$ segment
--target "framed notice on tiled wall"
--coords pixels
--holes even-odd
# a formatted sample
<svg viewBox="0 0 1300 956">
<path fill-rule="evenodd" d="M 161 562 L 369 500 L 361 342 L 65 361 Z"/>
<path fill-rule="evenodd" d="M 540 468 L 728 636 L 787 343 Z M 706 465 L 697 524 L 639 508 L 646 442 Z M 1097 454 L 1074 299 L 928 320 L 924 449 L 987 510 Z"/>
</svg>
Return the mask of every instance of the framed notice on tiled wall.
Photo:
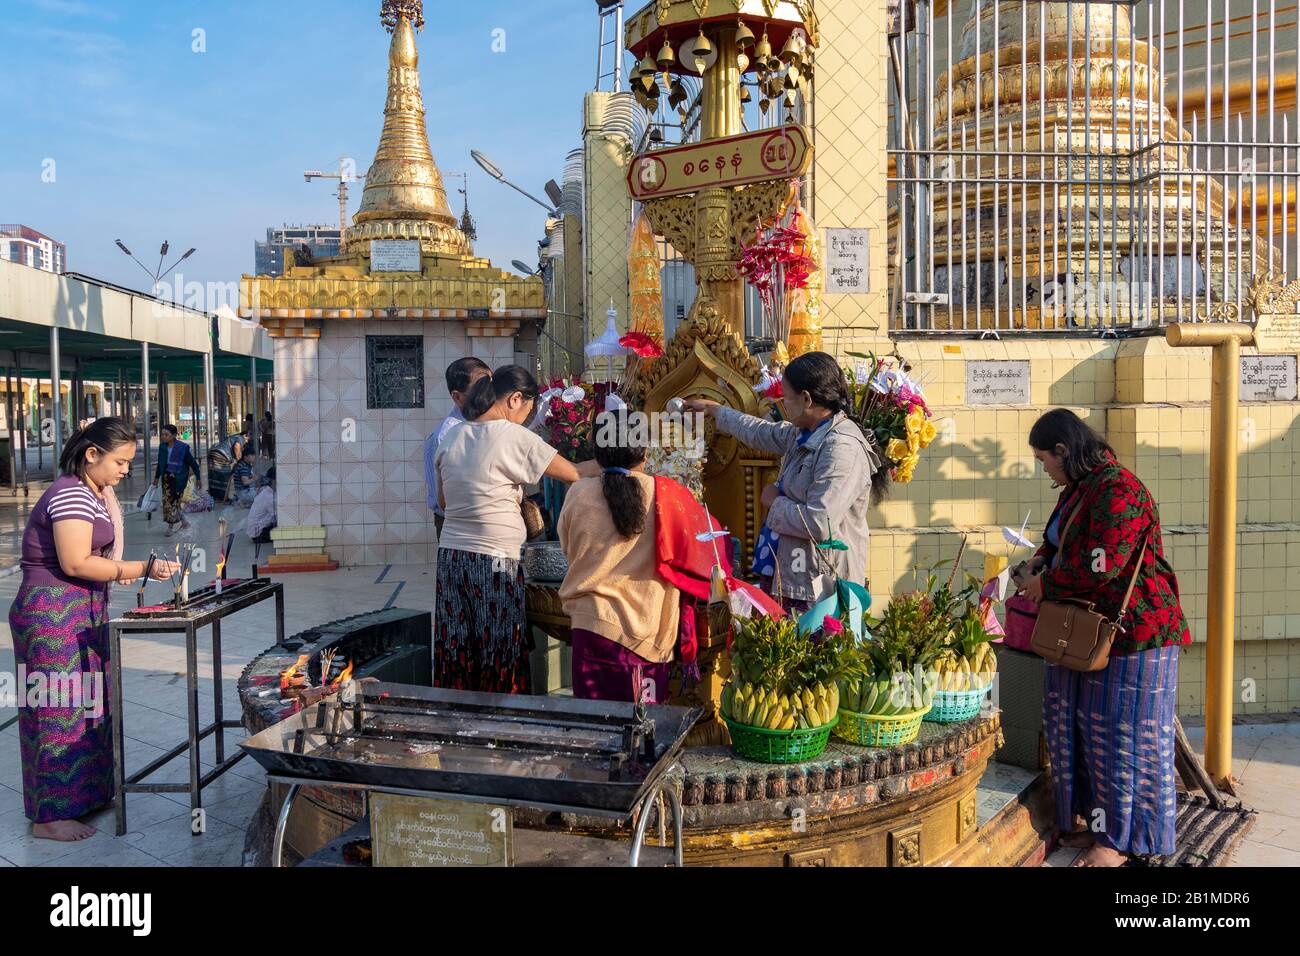
<svg viewBox="0 0 1300 956">
<path fill-rule="evenodd" d="M 864 294 L 870 292 L 869 271 L 869 252 L 870 230 L 858 228 L 826 228 L 823 248 L 824 262 L 824 292 L 830 294 Z"/>
<path fill-rule="evenodd" d="M 1240 383 L 1239 400 L 1245 402 L 1272 401 L 1293 401 L 1297 399 L 1297 356 L 1293 354 L 1276 355 L 1253 355 L 1240 357 Z"/>
<path fill-rule="evenodd" d="M 966 405 L 1026 405 L 1030 403 L 1030 363 L 1025 360 L 980 360 L 966 362 Z"/>
</svg>

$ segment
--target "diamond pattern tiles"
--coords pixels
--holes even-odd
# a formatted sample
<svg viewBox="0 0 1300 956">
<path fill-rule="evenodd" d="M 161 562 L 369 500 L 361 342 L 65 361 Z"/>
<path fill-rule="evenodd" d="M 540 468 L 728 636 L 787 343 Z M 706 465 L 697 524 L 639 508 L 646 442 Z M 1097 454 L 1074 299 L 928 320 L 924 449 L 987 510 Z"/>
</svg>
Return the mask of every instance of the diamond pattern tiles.
<svg viewBox="0 0 1300 956">
<path fill-rule="evenodd" d="M 864 295 L 823 295 L 822 303 L 825 348 L 838 353 L 884 339 L 887 303 L 887 190 L 888 52 L 886 36 L 886 4 L 881 0 L 819 0 L 817 10 L 821 25 L 814 96 L 815 139 L 814 178 L 814 214 L 817 227 L 850 227 L 871 229 L 870 269 L 871 293 Z"/>
</svg>

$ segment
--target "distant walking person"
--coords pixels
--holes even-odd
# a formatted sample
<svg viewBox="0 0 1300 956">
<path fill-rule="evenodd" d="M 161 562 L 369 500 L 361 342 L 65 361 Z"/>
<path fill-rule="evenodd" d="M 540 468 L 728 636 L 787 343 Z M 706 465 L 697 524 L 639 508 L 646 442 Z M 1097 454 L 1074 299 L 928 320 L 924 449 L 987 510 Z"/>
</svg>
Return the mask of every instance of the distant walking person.
<svg viewBox="0 0 1300 956">
<path fill-rule="evenodd" d="M 250 411 L 245 417 L 242 427 L 242 433 L 246 437 L 245 446 L 245 450 L 251 450 L 256 454 L 260 446 L 257 440 L 258 432 L 257 422 L 253 414 Z"/>
<path fill-rule="evenodd" d="M 263 454 L 269 459 L 273 459 L 275 455 L 275 426 L 272 411 L 266 410 L 260 425 L 261 443 Z"/>
<path fill-rule="evenodd" d="M 113 793 L 113 758 L 109 709 L 121 703 L 105 699 L 107 668 L 119 664 L 108 660 L 109 583 L 125 583 L 144 574 L 146 562 L 121 560 L 124 545 L 122 516 L 113 488 L 127 474 L 137 448 L 134 427 L 119 417 L 100 418 L 71 436 L 58 464 L 61 473 L 32 508 L 22 539 L 22 582 L 9 613 L 16 665 L 31 678 L 39 675 L 48 692 L 44 702 L 19 708 L 18 718 L 24 806 L 34 837 L 68 842 L 88 838 L 96 830 L 78 819 L 110 803 Z M 177 569 L 169 562 L 157 560 L 150 576 L 163 581 Z"/>
<path fill-rule="evenodd" d="M 166 536 L 174 534 L 178 523 L 183 531 L 191 527 L 181 511 L 181 498 L 184 492 L 189 473 L 193 473 L 197 485 L 201 480 L 200 468 L 188 444 L 179 439 L 176 425 L 168 424 L 161 429 L 161 440 L 155 477 L 152 484 L 161 487 L 163 517 L 168 526 Z"/>
</svg>

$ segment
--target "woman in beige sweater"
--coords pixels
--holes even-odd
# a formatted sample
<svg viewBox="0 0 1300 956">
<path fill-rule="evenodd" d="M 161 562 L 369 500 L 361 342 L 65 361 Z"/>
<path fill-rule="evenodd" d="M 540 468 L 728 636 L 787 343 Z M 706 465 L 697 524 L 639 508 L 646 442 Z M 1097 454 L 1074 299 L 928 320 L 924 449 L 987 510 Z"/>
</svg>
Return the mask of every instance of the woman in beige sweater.
<svg viewBox="0 0 1300 956">
<path fill-rule="evenodd" d="M 568 491 L 558 522 L 558 534 L 570 566 L 559 594 L 572 626 L 572 663 L 574 696 L 579 698 L 659 703 L 667 698 L 669 669 L 677 640 L 679 617 L 679 591 L 657 574 L 655 522 L 655 480 L 644 473 L 645 448 L 629 445 L 627 429 L 616 429 L 621 439 L 612 446 L 598 443 L 594 455 L 604 474 L 575 482 Z M 641 675 L 639 687 L 633 690 L 638 667 Z"/>
</svg>

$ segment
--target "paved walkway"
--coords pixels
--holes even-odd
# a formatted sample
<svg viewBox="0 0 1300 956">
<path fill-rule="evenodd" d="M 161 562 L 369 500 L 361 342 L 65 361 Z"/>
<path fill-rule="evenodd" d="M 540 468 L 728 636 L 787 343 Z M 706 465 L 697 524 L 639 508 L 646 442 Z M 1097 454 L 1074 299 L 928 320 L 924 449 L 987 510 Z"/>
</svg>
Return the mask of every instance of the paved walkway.
<svg viewBox="0 0 1300 956">
<path fill-rule="evenodd" d="M 0 712 L 0 865 L 156 866 L 163 865 L 240 865 L 245 827 L 265 788 L 265 774 L 247 757 L 204 791 L 208 833 L 191 837 L 188 794 L 135 794 L 127 796 L 128 834 L 116 839 L 112 811 L 103 811 L 89 821 L 101 831 L 86 842 L 63 844 L 33 839 L 23 812 L 16 713 L 11 707 Z M 125 640 L 123 668 L 128 771 L 137 769 L 186 738 L 184 648 L 180 634 Z M 323 574 L 285 576 L 287 633 L 385 605 L 400 589 L 396 606 L 431 609 L 435 580 L 430 568 L 394 566 L 378 581 L 382 568 L 347 569 Z M 224 621 L 222 675 L 226 714 L 239 714 L 235 683 L 246 662 L 275 642 L 273 602 L 267 602 Z M 126 519 L 128 558 L 177 541 L 162 537 L 162 524 L 134 514 Z M 212 659 L 200 643 L 200 718 L 210 720 Z M 216 514 L 190 516 L 196 528 L 186 539 L 215 546 Z M 253 557 L 248 538 L 239 538 L 231 558 L 234 574 L 245 575 Z M 12 644 L 7 621 L 0 622 L 0 670 L 14 672 Z M 184 782 L 188 774 L 185 758 L 178 758 L 152 779 L 162 782 Z M 0 579 L 0 607 L 8 607 L 17 591 L 20 575 Z M 134 605 L 134 589 L 118 589 L 112 604 L 116 614 Z M 202 749 L 205 768 L 215 763 L 211 737 Z M 247 510 L 234 509 L 230 529 L 238 529 Z M 167 584 L 152 584 L 148 593 L 162 600 Z M 243 731 L 227 732 L 228 751 L 234 748 Z M 193 582 L 196 588 L 212 580 L 211 567 Z"/>
<path fill-rule="evenodd" d="M 49 449 L 44 453 L 44 471 L 38 470 L 34 449 L 29 452 L 28 494 L 24 495 L 22 485 L 18 487 L 16 496 L 8 484 L 0 485 L 0 577 L 17 569 L 21 553 L 21 539 L 29 513 L 53 479 Z M 151 483 L 154 467 L 144 468 L 142 442 L 131 471 L 116 490 L 125 515 L 134 513 L 137 501 Z M 259 457 L 256 468 L 259 475 L 264 474 L 273 462 Z M 152 521 L 146 521 L 146 527 L 157 527 L 161 516 L 155 514 Z M 156 463 L 157 444 L 151 446 L 151 458 Z M 200 462 L 202 470 L 206 475 L 206 463 Z"/>
<path fill-rule="evenodd" d="M 1300 721 L 1241 724 L 1233 726 L 1233 776 L 1238 781 L 1237 792 L 1244 805 L 1257 811 L 1258 818 L 1236 850 L 1229 865 L 1242 867 L 1265 866 L 1300 867 L 1300 756 Z M 1046 866 L 1069 866 L 1082 851 L 1061 848 L 1047 860 Z M 1204 727 L 1186 727 L 1188 739 L 1203 758 Z"/>
</svg>

